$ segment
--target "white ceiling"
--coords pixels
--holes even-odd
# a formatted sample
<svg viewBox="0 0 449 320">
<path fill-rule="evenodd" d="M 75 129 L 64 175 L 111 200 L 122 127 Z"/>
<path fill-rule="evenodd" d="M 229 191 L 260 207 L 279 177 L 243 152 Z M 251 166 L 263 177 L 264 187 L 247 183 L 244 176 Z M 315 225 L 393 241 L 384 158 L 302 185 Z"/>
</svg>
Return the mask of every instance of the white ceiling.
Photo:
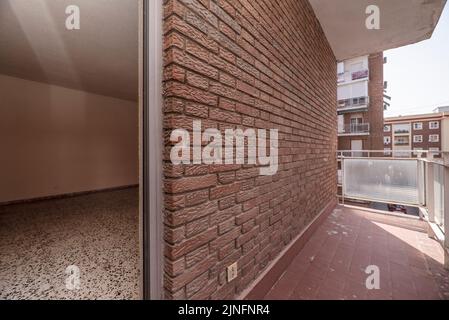
<svg viewBox="0 0 449 320">
<path fill-rule="evenodd" d="M 129 100 L 137 100 L 138 92 L 138 0 L 0 0 L 0 73 L 30 80 L 59 85 L 66 87 Z M 65 10 L 68 5 L 78 5 L 81 13 L 81 30 L 68 31 L 65 26 L 66 15 Z"/>
<path fill-rule="evenodd" d="M 443 10 L 446 0 L 310 0 L 316 15 L 319 20 L 337 59 L 342 60 L 390 49 L 418 42 L 430 38 Z M 380 10 L 380 30 L 369 30 L 364 26 L 367 18 L 366 9 L 369 5 L 377 5 Z"/>
</svg>

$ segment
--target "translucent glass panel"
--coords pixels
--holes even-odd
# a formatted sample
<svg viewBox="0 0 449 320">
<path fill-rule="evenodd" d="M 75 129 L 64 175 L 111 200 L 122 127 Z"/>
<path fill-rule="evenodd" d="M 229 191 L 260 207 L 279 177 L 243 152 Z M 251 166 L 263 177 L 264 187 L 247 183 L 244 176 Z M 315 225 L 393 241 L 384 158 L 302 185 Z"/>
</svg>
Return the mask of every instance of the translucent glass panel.
<svg viewBox="0 0 449 320">
<path fill-rule="evenodd" d="M 444 170 L 443 166 L 434 164 L 434 169 L 434 210 L 435 222 L 442 228 L 444 228 Z"/>
<path fill-rule="evenodd" d="M 419 191 L 419 186 L 424 184 L 424 176 L 422 167 L 418 167 L 418 161 L 413 159 L 401 160 L 367 159 L 345 159 L 343 164 L 344 168 L 343 174 L 344 196 L 349 198 L 364 199 L 383 202 L 390 202 L 414 205 L 420 205 L 424 196 Z"/>
<path fill-rule="evenodd" d="M 425 177 L 426 166 L 424 162 L 422 161 L 417 161 L 418 173 L 418 187 L 419 203 L 423 205 L 426 203 L 426 175 Z"/>
</svg>

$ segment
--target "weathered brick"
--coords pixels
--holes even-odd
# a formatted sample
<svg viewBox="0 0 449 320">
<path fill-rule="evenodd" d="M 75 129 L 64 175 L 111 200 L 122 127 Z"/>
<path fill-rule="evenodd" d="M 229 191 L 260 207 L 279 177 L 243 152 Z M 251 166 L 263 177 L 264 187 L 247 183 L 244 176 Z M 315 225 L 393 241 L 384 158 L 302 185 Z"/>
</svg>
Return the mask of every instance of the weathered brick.
<svg viewBox="0 0 449 320">
<path fill-rule="evenodd" d="M 236 184 L 219 186 L 216 187 L 211 189 L 210 194 L 210 198 L 211 200 L 220 199 L 235 193 L 239 192 L 240 190 L 241 185 L 237 183 Z"/>
<path fill-rule="evenodd" d="M 198 263 L 191 268 L 186 270 L 180 275 L 174 278 L 170 277 L 166 277 L 164 283 L 165 287 L 170 291 L 175 292 L 179 290 L 186 285 L 192 281 L 200 275 L 208 270 L 217 263 L 217 255 L 213 255 L 208 257 L 203 257 L 202 261 Z"/>
<path fill-rule="evenodd" d="M 193 88 L 185 84 L 176 82 L 169 82 L 165 84 L 164 92 L 166 97 L 177 97 L 195 101 L 201 103 L 208 105 L 215 106 L 218 104 L 218 97 L 205 91 L 199 89 Z"/>
<path fill-rule="evenodd" d="M 190 268 L 199 262 L 204 260 L 204 258 L 208 256 L 209 252 L 209 246 L 210 245 L 206 244 L 191 252 L 185 255 L 185 264 L 187 268 Z"/>
<path fill-rule="evenodd" d="M 218 225 L 218 231 L 219 235 L 225 234 L 226 233 L 235 227 L 235 220 L 236 219 L 232 218 Z"/>
<path fill-rule="evenodd" d="M 198 88 L 205 89 L 207 89 L 209 85 L 209 80 L 206 78 L 197 74 L 191 72 L 187 72 L 186 76 L 186 80 L 188 84 Z"/>
<path fill-rule="evenodd" d="M 171 277 L 175 277 L 181 274 L 185 271 L 186 267 L 185 260 L 186 259 L 182 258 L 175 261 L 174 261 L 167 259 L 164 260 L 164 264 L 165 272 L 169 274 Z"/>
<path fill-rule="evenodd" d="M 259 212 L 259 208 L 257 207 L 245 212 L 244 212 L 236 217 L 236 223 L 237 225 L 241 225 L 257 216 Z"/>
<path fill-rule="evenodd" d="M 224 10 L 215 3 L 216 2 L 210 1 L 210 6 L 211 12 L 215 13 L 221 21 L 223 21 L 237 33 L 241 33 L 241 26 Z"/>
<path fill-rule="evenodd" d="M 191 237 L 204 231 L 209 227 L 209 217 L 207 216 L 191 222 L 186 225 L 185 229 L 186 237 L 190 238 Z"/>
<path fill-rule="evenodd" d="M 235 172 L 221 172 L 223 173 L 219 173 L 218 176 L 219 182 L 222 184 L 228 184 L 234 182 L 236 178 Z"/>
<path fill-rule="evenodd" d="M 251 231 L 244 234 L 238 237 L 237 242 L 237 247 L 241 247 L 243 245 L 247 242 L 256 237 L 258 233 L 259 232 L 258 227 L 254 227 Z"/>
<path fill-rule="evenodd" d="M 240 228 L 235 228 L 230 231 L 220 236 L 211 242 L 210 246 L 210 250 L 213 251 L 217 250 L 217 249 L 222 247 L 227 244 L 228 244 L 236 239 L 241 235 L 241 231 Z"/>
<path fill-rule="evenodd" d="M 164 33 L 167 33 L 172 30 L 176 30 L 183 35 L 186 36 L 202 45 L 207 49 L 213 52 L 218 52 L 219 46 L 215 41 L 203 33 L 176 16 L 170 16 L 165 20 L 164 29 Z"/>
<path fill-rule="evenodd" d="M 211 217 L 211 222 L 210 220 L 211 225 L 216 225 L 224 221 L 241 213 L 242 211 L 242 206 L 240 205 L 236 205 L 234 206 L 214 213 Z"/>
<path fill-rule="evenodd" d="M 166 256 L 173 260 L 177 259 L 190 252 L 191 252 L 204 244 L 209 242 L 216 238 L 217 234 L 217 227 L 214 227 L 199 234 L 178 244 L 172 245 L 166 245 Z"/>
<path fill-rule="evenodd" d="M 201 3 L 196 0 L 178 0 L 187 6 L 190 9 L 199 15 L 211 24 L 215 26 L 218 26 L 218 19 L 213 15 L 211 11 L 204 7 Z"/>
<path fill-rule="evenodd" d="M 234 206 L 236 204 L 236 200 L 234 195 L 227 197 L 219 201 L 219 209 L 222 210 L 227 209 Z"/>
<path fill-rule="evenodd" d="M 217 211 L 218 205 L 216 201 L 214 202 L 208 202 L 192 207 L 185 208 L 180 210 L 173 212 L 166 211 L 166 223 L 173 227 L 178 226 L 197 219 L 211 214 Z"/>
<path fill-rule="evenodd" d="M 201 118 L 208 118 L 209 112 L 209 108 L 208 106 L 196 103 L 188 102 L 187 104 L 186 102 L 185 110 L 186 114 L 194 116 Z"/>
<path fill-rule="evenodd" d="M 186 285 L 186 294 L 188 298 L 192 296 L 200 290 L 205 286 L 207 285 L 209 278 L 209 272 L 207 271 Z"/>
<path fill-rule="evenodd" d="M 172 48 L 166 52 L 165 63 L 168 65 L 172 63 L 175 63 L 189 69 L 194 69 L 198 73 L 210 78 L 218 79 L 219 73 L 217 69 L 206 63 L 182 51 L 177 48 Z"/>
<path fill-rule="evenodd" d="M 215 120 L 220 120 L 220 121 L 229 123 L 234 124 L 240 124 L 241 122 L 241 117 L 240 115 L 233 112 L 231 112 L 218 108 L 210 108 L 209 115 L 210 119 Z"/>
<path fill-rule="evenodd" d="M 165 180 L 165 188 L 166 192 L 178 193 L 196 190 L 211 187 L 217 185 L 217 176 L 214 174 L 210 174 L 212 175 L 200 176 L 188 177 L 180 179 L 172 180 Z"/>
<path fill-rule="evenodd" d="M 192 192 L 185 195 L 185 206 L 189 207 L 201 204 L 209 200 L 209 190 L 205 189 L 207 190 L 201 190 Z"/>
<path fill-rule="evenodd" d="M 248 286 L 257 276 L 305 227 L 326 205 L 334 200 L 336 192 L 336 169 L 335 152 L 337 144 L 336 99 L 336 60 L 310 5 L 307 0 L 261 1 L 235 0 L 169 0 L 164 2 L 164 155 L 165 229 L 165 296 L 170 299 L 231 299 Z M 192 121 L 200 118 L 204 128 L 231 129 L 279 129 L 279 170 L 275 176 L 260 176 L 260 168 L 250 165 L 186 165 L 175 167 L 169 164 L 172 143 L 169 139 L 171 131 L 176 128 L 192 129 Z M 239 277 L 229 284 L 226 278 L 226 268 L 237 260 L 239 268 Z"/>
<path fill-rule="evenodd" d="M 188 40 L 187 39 L 186 46 L 186 51 L 190 54 L 206 62 L 208 62 L 210 51 L 192 41 Z"/>
<path fill-rule="evenodd" d="M 164 46 L 164 50 L 166 50 L 173 46 L 173 47 L 177 47 L 181 49 L 183 49 L 185 45 L 185 41 L 184 37 L 179 34 L 175 32 L 171 33 L 165 37 Z"/>
</svg>

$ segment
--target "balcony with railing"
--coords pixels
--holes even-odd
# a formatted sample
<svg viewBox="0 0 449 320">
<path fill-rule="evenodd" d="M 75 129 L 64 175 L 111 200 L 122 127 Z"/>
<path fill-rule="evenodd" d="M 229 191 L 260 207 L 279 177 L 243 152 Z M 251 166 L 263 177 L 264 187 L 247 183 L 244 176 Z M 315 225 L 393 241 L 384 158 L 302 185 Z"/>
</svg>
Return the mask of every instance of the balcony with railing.
<svg viewBox="0 0 449 320">
<path fill-rule="evenodd" d="M 346 71 L 342 73 L 338 74 L 338 76 L 337 80 L 338 84 L 342 84 L 354 82 L 354 81 L 367 80 L 369 79 L 369 69 L 360 69 L 362 70 L 352 71 Z"/>
<path fill-rule="evenodd" d="M 354 151 L 340 151 L 338 155 L 340 196 L 343 202 L 348 199 L 362 201 L 385 203 L 419 208 L 420 218 L 428 222 L 433 236 L 439 240 L 445 248 L 449 248 L 449 237 L 445 240 L 444 233 L 449 222 L 449 152 L 427 151 L 420 151 L 418 157 L 411 157 L 417 153 L 407 151 L 409 158 L 397 157 L 394 152 L 390 158 L 381 157 L 382 151 L 363 151 L 354 156 Z M 447 266 L 449 268 L 449 260 L 446 260 Z"/>
<path fill-rule="evenodd" d="M 365 96 L 361 97 L 347 99 L 339 100 L 337 106 L 337 110 L 339 114 L 358 111 L 366 111 L 368 110 L 369 102 L 369 97 Z"/>
<path fill-rule="evenodd" d="M 394 145 L 397 146 L 409 146 L 410 144 L 410 139 L 407 137 L 402 137 L 400 138 L 396 137 L 394 141 Z"/>
<path fill-rule="evenodd" d="M 349 124 L 346 124 L 338 128 L 338 135 L 341 136 L 363 135 L 368 135 L 370 132 L 370 124 L 368 123 L 353 123 Z"/>
<path fill-rule="evenodd" d="M 317 218 L 318 223 L 309 239 L 291 256 L 290 262 L 282 261 L 287 267 L 262 296 L 251 296 L 269 299 L 321 299 L 342 300 L 391 299 L 408 300 L 449 299 L 449 237 L 444 236 L 449 224 L 449 152 L 434 152 L 422 151 L 422 158 L 384 158 L 384 151 L 350 151 L 338 151 L 339 179 L 338 185 L 340 204 L 332 211 Z M 374 274 L 378 275 L 377 285 L 371 281 Z M 445 155 L 440 159 L 434 159 L 438 155 Z M 385 206 L 385 210 L 379 209 L 381 204 Z"/>
<path fill-rule="evenodd" d="M 393 131 L 396 136 L 400 135 L 403 136 L 409 135 L 411 131 L 411 125 L 409 124 L 396 124 L 398 125 L 393 125 Z"/>
</svg>

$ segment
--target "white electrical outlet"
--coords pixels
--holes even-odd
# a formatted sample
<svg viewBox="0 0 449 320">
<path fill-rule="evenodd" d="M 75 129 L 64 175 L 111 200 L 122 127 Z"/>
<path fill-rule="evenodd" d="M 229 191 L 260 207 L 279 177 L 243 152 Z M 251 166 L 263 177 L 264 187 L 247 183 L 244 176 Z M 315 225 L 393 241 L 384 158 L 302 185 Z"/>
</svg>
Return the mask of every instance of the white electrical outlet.
<svg viewBox="0 0 449 320">
<path fill-rule="evenodd" d="M 238 265 L 236 261 L 235 263 L 230 266 L 227 268 L 228 282 L 230 282 L 237 278 L 238 274 Z"/>
</svg>

